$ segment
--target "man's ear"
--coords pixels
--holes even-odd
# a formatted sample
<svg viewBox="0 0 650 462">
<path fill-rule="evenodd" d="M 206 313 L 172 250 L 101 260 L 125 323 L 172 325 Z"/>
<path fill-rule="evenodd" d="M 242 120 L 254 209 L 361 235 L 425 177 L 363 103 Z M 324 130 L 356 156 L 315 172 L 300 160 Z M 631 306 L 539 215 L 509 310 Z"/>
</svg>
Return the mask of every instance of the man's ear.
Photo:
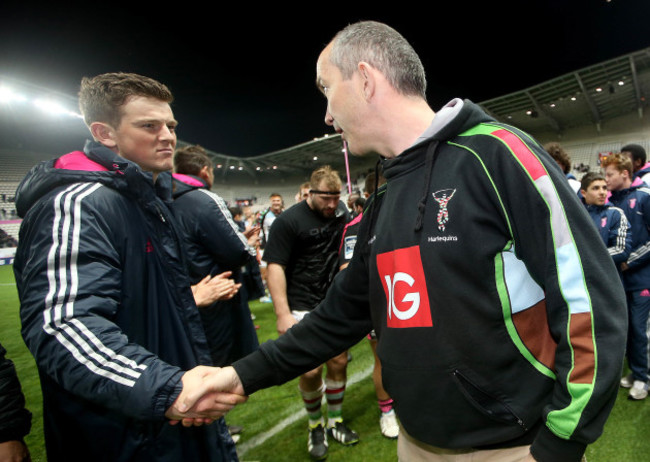
<svg viewBox="0 0 650 462">
<path fill-rule="evenodd" d="M 206 166 L 204 166 L 199 172 L 198 177 L 206 181 L 209 181 L 210 177 L 209 172 L 210 167 Z"/>
<path fill-rule="evenodd" d="M 90 126 L 90 130 L 92 135 L 94 139 L 110 149 L 114 149 L 117 145 L 115 137 L 114 129 L 109 125 L 103 122 L 93 122 Z"/>
<path fill-rule="evenodd" d="M 367 63 L 362 61 L 358 63 L 357 71 L 359 74 L 363 86 L 362 91 L 363 91 L 363 95 L 367 101 L 374 96 L 376 90 L 376 86 L 377 82 L 375 72 L 378 72 L 374 68 Z"/>
</svg>

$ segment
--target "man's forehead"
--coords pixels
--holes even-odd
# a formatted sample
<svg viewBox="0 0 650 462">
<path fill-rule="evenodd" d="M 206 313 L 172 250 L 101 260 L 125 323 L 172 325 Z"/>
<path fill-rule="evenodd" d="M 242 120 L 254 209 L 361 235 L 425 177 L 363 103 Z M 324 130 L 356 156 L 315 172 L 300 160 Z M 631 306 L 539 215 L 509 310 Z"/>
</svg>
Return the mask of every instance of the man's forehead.
<svg viewBox="0 0 650 462">
<path fill-rule="evenodd" d="M 317 191 L 322 192 L 326 192 L 332 194 L 340 194 L 340 189 L 335 187 L 328 184 L 326 180 L 321 180 L 321 181 L 318 185 Z"/>
<path fill-rule="evenodd" d="M 331 43 L 322 51 L 317 61 L 316 68 L 316 83 L 319 88 L 322 86 L 321 81 L 326 75 L 328 70 L 331 66 L 330 55 L 331 47 Z"/>
<path fill-rule="evenodd" d="M 140 115 L 145 118 L 147 114 L 152 114 L 156 117 L 173 118 L 173 112 L 169 103 L 152 97 L 138 96 L 133 96 L 128 98 L 120 108 L 120 112 Z"/>
<path fill-rule="evenodd" d="M 330 63 L 330 59 L 332 44 L 330 43 L 322 50 L 318 58 L 317 63 L 317 73 L 322 66 L 328 63 Z"/>
</svg>

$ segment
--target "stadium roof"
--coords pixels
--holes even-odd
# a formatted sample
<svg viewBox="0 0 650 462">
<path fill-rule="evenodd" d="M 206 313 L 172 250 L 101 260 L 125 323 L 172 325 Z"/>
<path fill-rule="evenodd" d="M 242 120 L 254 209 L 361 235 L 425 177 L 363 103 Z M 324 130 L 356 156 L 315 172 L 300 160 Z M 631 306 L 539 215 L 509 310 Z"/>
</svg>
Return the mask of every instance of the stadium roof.
<svg viewBox="0 0 650 462">
<path fill-rule="evenodd" d="M 536 137 L 543 133 L 553 133 L 560 135 L 567 130 L 588 125 L 594 125 L 598 132 L 607 121 L 635 112 L 641 118 L 648 103 L 646 96 L 650 91 L 650 47 L 636 52 L 628 54 L 560 76 L 533 86 L 496 98 L 478 103 L 486 112 L 498 120 L 516 126 Z M 216 164 L 222 166 L 224 176 L 231 172 L 244 171 L 253 178 L 258 178 L 262 172 L 275 171 L 288 174 L 301 173 L 307 175 L 315 168 L 314 157 L 318 157 L 317 163 L 321 165 L 326 163 L 342 171 L 346 168 L 341 137 L 335 134 L 284 149 L 254 157 L 232 157 L 211 152 Z M 366 168 L 371 160 L 348 156 L 348 169 Z"/>
<path fill-rule="evenodd" d="M 650 91 L 650 47 L 635 52 L 617 57 L 490 100 L 477 102 L 486 112 L 498 120 L 518 127 L 539 139 L 563 135 L 566 131 L 579 127 L 594 126 L 598 133 L 609 120 L 636 113 L 641 118 L 648 103 L 646 96 Z M 353 175 L 373 167 L 376 161 L 374 156 L 358 157 L 344 154 L 341 135 L 332 134 L 280 150 L 253 157 L 230 156 L 208 150 L 217 168 L 215 175 L 219 180 L 270 181 L 289 176 L 308 176 L 317 166 L 328 164 L 342 173 L 348 171 Z M 0 135 L 3 144 L 43 153 L 61 153 L 59 149 L 53 149 L 53 144 L 61 138 L 74 149 L 78 149 L 80 140 L 87 139 L 87 129 L 81 120 L 75 117 L 60 117 L 58 126 L 34 122 L 36 116 L 24 109 L 20 111 L 0 111 Z M 67 97 L 69 107 L 76 107 L 76 98 Z M 179 146 L 191 144 L 179 139 Z M 29 88 L 31 90 L 46 91 L 40 88 Z M 61 98 L 66 95 L 54 95 Z"/>
</svg>

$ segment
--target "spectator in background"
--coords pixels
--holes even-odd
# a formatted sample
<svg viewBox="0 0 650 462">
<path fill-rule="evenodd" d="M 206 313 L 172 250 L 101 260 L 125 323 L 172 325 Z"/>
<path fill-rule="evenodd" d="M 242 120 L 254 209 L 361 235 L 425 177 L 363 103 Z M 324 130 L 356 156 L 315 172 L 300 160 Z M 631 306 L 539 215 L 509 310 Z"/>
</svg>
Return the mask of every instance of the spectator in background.
<svg viewBox="0 0 650 462">
<path fill-rule="evenodd" d="M 278 193 L 273 193 L 269 196 L 270 206 L 261 216 L 261 247 L 264 249 L 269 238 L 271 226 L 275 220 L 284 210 L 284 204 L 283 197 Z"/>
<path fill-rule="evenodd" d="M 231 215 L 232 219 L 237 225 L 240 232 L 244 233 L 246 230 L 246 223 L 244 219 L 242 208 L 238 206 L 232 206 L 228 208 Z"/>
<path fill-rule="evenodd" d="M 181 411 L 177 397 L 199 385 L 207 373 L 216 371 L 212 363 L 181 250 L 183 246 L 176 220 L 168 207 L 172 190 L 172 158 L 176 142 L 176 121 L 170 106 L 173 96 L 165 85 L 141 75 L 113 72 L 82 80 L 79 96 L 80 109 L 95 141 L 87 141 L 83 152 L 77 151 L 37 164 L 18 186 L 16 206 L 23 220 L 13 269 L 19 296 L 23 338 L 38 367 L 43 397 L 44 427 L 47 457 L 51 461 L 71 460 L 152 461 L 208 460 L 216 462 L 237 460 L 236 449 L 220 416 L 243 398 L 231 395 L 227 406 L 213 402 L 202 413 Z M 199 425 L 216 420 L 213 425 Z"/>
<path fill-rule="evenodd" d="M 172 207 L 184 233 L 191 283 L 195 284 L 207 277 L 217 277 L 228 273 L 236 283 L 230 292 L 207 307 L 200 307 L 200 314 L 214 366 L 225 366 L 257 349 L 259 345 L 248 302 L 250 298 L 260 298 L 263 292 L 251 293 L 257 283 L 261 287 L 261 277 L 256 256 L 259 243 L 259 226 L 246 230 L 241 218 L 241 209 L 237 207 L 227 208 L 225 201 L 211 190 L 213 183 L 213 162 L 200 145 L 190 145 L 177 150 L 174 155 L 174 201 Z M 239 426 L 228 426 L 231 435 L 236 435 L 243 429 Z M 232 438 L 239 439 L 238 435 Z"/>
<path fill-rule="evenodd" d="M 621 277 L 622 273 L 620 267 L 622 263 L 627 261 L 631 250 L 632 238 L 628 221 L 623 211 L 607 202 L 607 184 L 603 174 L 596 172 L 588 172 L 581 178 L 581 194 L 586 207 L 606 246 Z"/>
<path fill-rule="evenodd" d="M 212 277 L 228 272 L 236 284 L 230 295 L 200 310 L 201 317 L 214 365 L 224 366 L 255 350 L 259 346 L 248 303 L 248 296 L 239 292 L 243 282 L 243 268 L 248 264 L 257 265 L 256 252 L 259 236 L 259 228 L 253 229 L 245 236 L 233 220 L 224 200 L 210 189 L 213 183 L 213 163 L 201 145 L 192 145 L 178 149 L 174 155 L 174 200 L 172 208 L 184 234 L 185 248 L 191 283 L 196 284 L 207 276 Z"/>
<path fill-rule="evenodd" d="M 559 143 L 551 142 L 544 146 L 545 149 L 556 162 L 563 172 L 572 188 L 578 194 L 582 183 L 571 173 L 572 166 L 571 165 L 571 159 L 569 155 Z"/>
<path fill-rule="evenodd" d="M 243 215 L 243 219 L 245 223 L 246 229 L 251 228 L 253 227 L 255 223 L 255 219 L 253 210 L 251 206 L 247 205 L 242 208 Z"/>
<path fill-rule="evenodd" d="M 270 202 L 269 208 L 261 212 L 260 217 L 260 224 L 261 228 L 260 237 L 260 245 L 262 256 L 262 260 L 260 263 L 260 268 L 261 274 L 265 287 L 265 295 L 260 298 L 260 301 L 264 303 L 268 303 L 272 301 L 272 295 L 266 293 L 268 288 L 267 279 L 267 264 L 263 257 L 264 253 L 270 234 L 271 227 L 276 218 L 284 211 L 284 204 L 283 197 L 278 193 L 273 193 L 269 196 Z"/>
<path fill-rule="evenodd" d="M 353 204 L 353 207 L 351 213 L 352 216 L 355 217 L 361 214 L 362 214 L 365 205 L 366 199 L 365 197 L 357 197 Z"/>
<path fill-rule="evenodd" d="M 650 186 L 650 163 L 646 162 L 647 158 L 645 149 L 641 145 L 629 143 L 621 148 L 621 152 L 629 157 L 632 161 L 634 174 L 633 177 L 633 183 L 638 180 L 645 182 L 646 184 Z"/>
<path fill-rule="evenodd" d="M 327 166 L 315 170 L 311 176 L 309 197 L 286 210 L 274 221 L 273 230 L 263 256 L 267 264 L 267 282 L 277 318 L 277 329 L 280 336 L 284 335 L 291 327 L 309 315 L 322 299 L 338 270 L 338 251 L 343 229 L 349 218 L 345 205 L 340 207 L 341 180 L 337 172 Z M 323 382 L 323 364 L 300 376 L 299 388 L 309 419 L 308 449 L 311 457 L 319 460 L 326 457 L 328 448 L 326 428 L 330 437 L 345 445 L 356 444 L 359 439 L 358 435 L 346 426 L 342 417 L 342 406 L 347 379 L 347 351 L 326 360 L 326 376 Z M 322 416 L 321 403 L 324 393 L 328 406 L 327 424 Z M 331 330 L 327 335 L 337 335 Z"/>
<path fill-rule="evenodd" d="M 296 195 L 295 200 L 296 203 L 306 199 L 309 197 L 310 182 L 305 182 L 300 185 L 299 191 Z"/>
<path fill-rule="evenodd" d="M 6 357 L 6 349 L 0 344 L 0 462 L 27 462 L 31 460 L 29 451 L 24 441 L 24 437 L 30 433 L 32 415 L 25 407 L 25 400 L 13 362 Z"/>
<path fill-rule="evenodd" d="M 360 193 L 358 191 L 354 191 L 348 195 L 347 202 L 348 211 L 350 212 L 352 218 L 353 218 L 357 215 L 354 212 L 354 205 L 356 200 L 361 197 Z"/>
<path fill-rule="evenodd" d="M 632 239 L 631 253 L 627 261 L 620 264 L 623 275 L 623 282 L 627 296 L 628 316 L 629 320 L 627 346 L 627 358 L 631 373 L 621 379 L 620 386 L 630 389 L 628 397 L 640 401 L 648 396 L 648 355 L 649 351 L 648 320 L 650 309 L 650 190 L 646 184 L 642 182 L 633 185 L 634 170 L 630 157 L 621 153 L 615 153 L 606 157 L 600 164 L 604 169 L 608 189 L 611 193 L 610 202 L 624 212 L 630 224 Z"/>
</svg>

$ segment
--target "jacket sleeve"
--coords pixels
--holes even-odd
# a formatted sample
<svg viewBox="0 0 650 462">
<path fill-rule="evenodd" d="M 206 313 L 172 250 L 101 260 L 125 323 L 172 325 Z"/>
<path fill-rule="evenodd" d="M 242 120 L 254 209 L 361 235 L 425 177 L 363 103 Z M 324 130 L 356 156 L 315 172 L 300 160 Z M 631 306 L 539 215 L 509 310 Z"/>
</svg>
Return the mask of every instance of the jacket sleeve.
<svg viewBox="0 0 650 462">
<path fill-rule="evenodd" d="M 8 441 L 20 441 L 28 434 L 31 428 L 31 414 L 25 407 L 25 400 L 17 374 L 13 363 L 10 359 L 6 358 L 6 351 L 2 345 L 0 345 L 0 443 Z"/>
<path fill-rule="evenodd" d="M 650 189 L 644 187 L 639 189 L 641 201 L 640 199 L 641 214 L 643 218 L 645 229 L 645 234 L 647 241 L 637 247 L 631 252 L 627 261 L 630 271 L 646 265 L 650 262 Z"/>
<path fill-rule="evenodd" d="M 617 208 L 610 208 L 612 211 L 612 222 L 610 226 L 608 240 L 608 251 L 616 265 L 618 266 L 627 260 L 630 254 L 632 245 L 632 240 L 629 222 L 628 221 L 623 211 Z"/>
<path fill-rule="evenodd" d="M 579 461 L 587 445 L 598 438 L 616 398 L 624 356 L 627 321 L 625 296 L 612 259 L 584 207 L 569 186 L 554 162 L 540 146 L 526 135 L 509 128 L 496 129 L 488 134 L 496 144 L 488 155 L 488 166 L 486 172 L 494 183 L 504 210 L 504 217 L 511 231 L 516 255 L 524 264 L 533 279 L 543 290 L 550 334 L 556 344 L 554 367 L 549 373 L 555 377 L 553 395 L 544 408 L 543 419 L 545 424 L 530 449 L 538 462 Z"/>
<path fill-rule="evenodd" d="M 201 240 L 201 245 L 207 247 L 217 261 L 225 267 L 237 267 L 242 266 L 257 255 L 255 249 L 248 245 L 247 239 L 240 231 L 233 219 L 225 201 L 219 196 L 205 189 L 200 189 L 199 192 L 205 195 L 204 202 L 206 209 L 196 214 L 193 221 L 196 227 L 196 234 Z"/>
<path fill-rule="evenodd" d="M 116 248 L 117 241 L 129 241 L 123 233 L 125 216 L 116 216 L 116 209 L 134 207 L 134 203 L 120 202 L 106 196 L 113 191 L 101 193 L 99 184 L 75 184 L 67 189 L 55 192 L 32 207 L 23 222 L 14 267 L 21 306 L 22 335 L 41 373 L 46 375 L 75 396 L 101 405 L 113 411 L 140 419 L 164 419 L 164 413 L 180 391 L 180 369 L 165 362 L 143 347 L 130 341 L 118 324 L 119 309 L 126 295 L 122 293 L 122 268 L 133 255 L 121 255 Z"/>
<path fill-rule="evenodd" d="M 305 316 L 302 321 L 292 327 L 276 340 L 268 341 L 261 345 L 259 350 L 233 364 L 248 395 L 260 389 L 284 383 L 314 368 L 356 344 L 372 330 L 368 298 L 368 274 L 366 252 L 356 251 L 348 267 L 337 274 L 324 299 L 317 308 Z"/>
</svg>

